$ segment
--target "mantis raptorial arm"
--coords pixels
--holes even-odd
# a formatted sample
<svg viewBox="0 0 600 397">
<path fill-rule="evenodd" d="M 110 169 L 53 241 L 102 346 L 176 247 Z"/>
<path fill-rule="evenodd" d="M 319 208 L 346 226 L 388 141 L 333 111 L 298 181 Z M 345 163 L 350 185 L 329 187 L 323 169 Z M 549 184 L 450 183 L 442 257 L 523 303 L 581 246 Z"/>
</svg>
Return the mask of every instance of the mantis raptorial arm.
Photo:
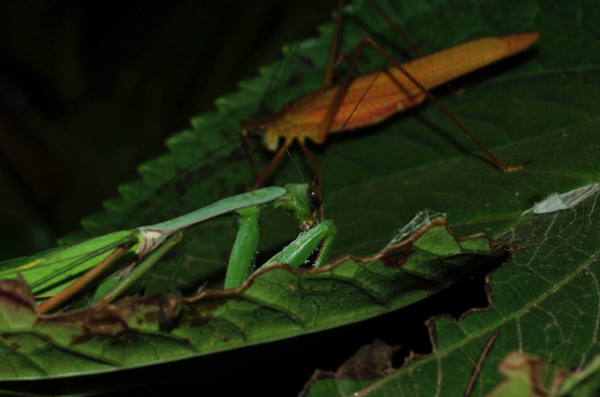
<svg viewBox="0 0 600 397">
<path fill-rule="evenodd" d="M 243 282 L 251 273 L 254 266 L 256 251 L 259 239 L 259 229 L 258 220 L 259 212 L 256 207 L 250 208 L 238 211 L 241 218 L 240 225 L 231 254 L 230 259 L 225 278 L 224 288 L 234 288 Z"/>
<path fill-rule="evenodd" d="M 297 268 L 304 264 L 314 252 L 318 251 L 317 258 L 314 263 L 314 267 L 319 267 L 325 264 L 330 252 L 337 230 L 332 220 L 327 220 L 302 234 L 279 253 L 266 262 L 262 267 L 275 263 L 283 263 Z M 229 289 L 237 287 L 244 282 L 254 269 L 255 258 L 259 235 L 258 220 L 259 211 L 253 208 L 252 213 L 241 217 L 239 230 L 232 251 L 225 279 L 224 289 Z M 116 287 L 104 296 L 104 300 L 111 302 L 132 287 L 139 278 L 167 252 L 182 239 L 182 231 L 168 238 L 157 250 L 151 253 L 126 276 L 120 282 Z"/>
<path fill-rule="evenodd" d="M 240 225 L 232 251 L 225 279 L 224 288 L 229 289 L 239 286 L 253 272 L 259 238 L 259 231 L 258 218 L 260 211 L 260 207 L 251 207 L 237 211 L 240 216 Z M 275 263 L 284 263 L 296 268 L 304 264 L 315 251 L 320 251 L 313 266 L 318 267 L 325 264 L 330 252 L 337 230 L 332 220 L 326 220 L 305 232 L 262 266 L 266 266 Z M 110 302 L 126 291 L 163 255 L 182 239 L 179 232 L 165 241 L 160 248 L 153 252 L 128 275 L 122 279 L 118 286 L 106 295 L 104 299 Z"/>
<path fill-rule="evenodd" d="M 335 226 L 331 220 L 312 228 L 316 223 L 315 212 L 322 204 L 322 194 L 316 186 L 289 184 L 283 188 L 265 188 L 223 200 L 187 215 L 160 224 L 141 228 L 146 231 L 150 231 L 160 234 L 166 234 L 225 213 L 236 212 L 240 217 L 240 226 L 231 253 L 223 287 L 227 289 L 237 287 L 253 272 L 259 236 L 258 216 L 263 209 L 270 208 L 284 209 L 293 214 L 300 226 L 305 231 L 291 244 L 267 263 L 279 262 L 298 267 L 304 263 L 314 251 L 318 249 L 322 241 L 326 240 L 321 249 L 316 266 L 320 266 L 326 259 L 329 253 L 332 239 L 336 232 Z"/>
<path fill-rule="evenodd" d="M 293 267 L 300 267 L 317 249 L 321 250 L 314 264 L 314 267 L 319 267 L 325 264 L 330 252 L 333 241 L 337 233 L 337 229 L 332 220 L 326 220 L 313 228 L 305 232 L 280 252 L 269 260 L 265 265 L 278 262 L 287 264 Z"/>
</svg>

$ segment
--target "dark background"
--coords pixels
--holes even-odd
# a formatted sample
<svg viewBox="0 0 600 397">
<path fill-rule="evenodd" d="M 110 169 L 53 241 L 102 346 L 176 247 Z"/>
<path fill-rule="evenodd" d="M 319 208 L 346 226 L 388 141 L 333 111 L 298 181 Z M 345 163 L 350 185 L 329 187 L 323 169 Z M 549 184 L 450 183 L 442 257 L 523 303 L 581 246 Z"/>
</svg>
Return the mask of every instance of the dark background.
<svg viewBox="0 0 600 397">
<path fill-rule="evenodd" d="M 264 0 L 242 1 L 233 0 L 137 1 L 124 2 L 36 1 L 7 0 L 0 4 L 0 260 L 30 254 L 53 246 L 58 238 L 76 229 L 84 216 L 101 211 L 101 202 L 117 195 L 117 185 L 136 178 L 136 166 L 165 152 L 164 141 L 171 134 L 188 126 L 190 117 L 202 112 L 214 110 L 214 100 L 236 89 L 241 80 L 256 75 L 260 66 L 278 59 L 283 44 L 316 35 L 318 24 L 330 20 L 336 1 L 311 0 L 297 1 Z"/>
</svg>

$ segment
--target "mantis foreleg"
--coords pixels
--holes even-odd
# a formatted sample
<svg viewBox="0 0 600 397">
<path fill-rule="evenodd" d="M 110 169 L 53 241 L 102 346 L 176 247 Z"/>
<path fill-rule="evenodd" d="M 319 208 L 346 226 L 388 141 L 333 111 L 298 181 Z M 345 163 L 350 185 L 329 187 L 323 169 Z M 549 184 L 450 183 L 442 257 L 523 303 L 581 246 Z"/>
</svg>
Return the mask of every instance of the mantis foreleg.
<svg viewBox="0 0 600 397">
<path fill-rule="evenodd" d="M 224 285 L 224 289 L 234 288 L 241 284 L 252 271 L 254 267 L 255 256 L 259 237 L 259 228 L 258 221 L 259 209 L 256 207 L 248 207 L 236 212 L 241 216 L 240 225 L 231 254 Z"/>
<path fill-rule="evenodd" d="M 309 230 L 303 233 L 295 240 L 272 258 L 266 262 L 264 266 L 277 262 L 284 263 L 294 267 L 299 267 L 306 262 L 312 253 L 320 247 L 320 252 L 314 266 L 318 267 L 326 263 L 334 238 L 337 233 L 337 229 L 332 220 L 326 220 Z"/>
<path fill-rule="evenodd" d="M 240 285 L 254 269 L 255 254 L 259 236 L 258 217 L 258 209 L 252 208 L 246 208 L 241 214 L 240 228 L 233 248 L 225 281 L 224 289 L 234 288 Z M 305 232 L 262 266 L 277 262 L 287 264 L 293 267 L 301 267 L 316 250 L 321 250 L 313 266 L 318 267 L 326 263 L 337 231 L 333 221 L 327 220 Z"/>
</svg>

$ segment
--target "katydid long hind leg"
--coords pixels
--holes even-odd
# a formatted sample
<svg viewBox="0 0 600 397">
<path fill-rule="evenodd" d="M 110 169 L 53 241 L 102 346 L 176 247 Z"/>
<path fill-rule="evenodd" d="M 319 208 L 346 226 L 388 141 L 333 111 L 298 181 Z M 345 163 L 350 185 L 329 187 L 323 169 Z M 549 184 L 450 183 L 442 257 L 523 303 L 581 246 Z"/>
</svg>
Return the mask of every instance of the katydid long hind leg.
<svg viewBox="0 0 600 397">
<path fill-rule="evenodd" d="M 385 20 L 388 24 L 396 33 L 396 34 L 402 38 L 402 42 L 407 44 L 415 54 L 419 57 L 423 57 L 424 55 L 420 48 L 417 45 L 417 44 L 410 39 L 409 35 L 404 32 L 398 25 L 393 22 L 391 18 L 387 15 L 371 0 L 363 0 L 374 10 L 379 14 L 381 18 Z M 445 86 L 457 96 L 457 92 L 451 84 L 452 83 L 446 82 Z"/>
<path fill-rule="evenodd" d="M 333 79 L 333 73 L 335 69 L 341 61 L 341 57 L 337 56 L 338 45 L 341 27 L 341 21 L 342 17 L 344 0 L 339 0 L 331 43 L 323 81 L 322 88 L 329 87 L 332 85 Z M 424 56 L 421 50 L 399 26 L 392 21 L 390 17 L 385 14 L 382 9 L 377 6 L 372 0 L 362 0 L 371 8 L 401 37 L 403 42 L 407 44 L 416 55 L 420 56 Z"/>
<path fill-rule="evenodd" d="M 523 168 L 523 164 L 515 165 L 507 165 L 502 162 L 458 119 L 426 88 L 416 79 L 398 62 L 384 49 L 376 42 L 372 39 L 368 37 L 363 37 L 357 49 L 348 72 L 343 82 L 340 86 L 322 123 L 319 127 L 319 135 L 322 141 L 324 141 L 332 125 L 336 114 L 350 85 L 353 72 L 365 46 L 370 45 L 378 51 L 381 55 L 385 57 L 413 84 L 445 114 L 455 124 L 475 143 L 480 147 L 495 166 L 500 170 L 504 172 L 509 172 L 519 170 Z"/>
<path fill-rule="evenodd" d="M 322 87 L 328 87 L 332 85 L 333 79 L 333 74 L 336 62 L 337 56 L 336 54 L 338 45 L 341 22 L 343 7 L 343 0 L 338 0 L 338 7 L 336 15 L 334 31 L 333 32 L 328 58 L 323 79 Z"/>
<path fill-rule="evenodd" d="M 287 144 L 286 145 L 282 145 L 264 171 L 256 181 L 252 189 L 255 190 L 263 187 L 266 178 L 271 171 L 275 166 L 279 160 L 286 150 Z"/>
</svg>

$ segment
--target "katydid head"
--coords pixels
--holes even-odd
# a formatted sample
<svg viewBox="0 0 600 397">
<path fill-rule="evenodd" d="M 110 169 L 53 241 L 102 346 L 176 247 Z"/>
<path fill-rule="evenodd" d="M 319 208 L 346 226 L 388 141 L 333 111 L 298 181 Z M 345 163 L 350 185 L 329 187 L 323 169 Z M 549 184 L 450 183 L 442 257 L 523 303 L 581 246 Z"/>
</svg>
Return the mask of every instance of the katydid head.
<svg viewBox="0 0 600 397">
<path fill-rule="evenodd" d="M 242 135 L 245 137 L 251 137 L 260 139 L 260 144 L 266 149 L 273 152 L 277 150 L 279 146 L 279 136 L 273 134 L 268 132 L 269 123 L 268 121 L 264 123 L 244 122 L 242 124 Z"/>
<path fill-rule="evenodd" d="M 279 136 L 272 134 L 267 133 L 267 126 L 264 124 L 261 125 L 260 134 L 261 138 L 260 139 L 261 145 L 266 149 L 272 152 L 277 150 L 279 146 Z"/>
<path fill-rule="evenodd" d="M 242 121 L 241 125 L 242 133 L 244 137 L 260 138 L 263 145 L 268 148 L 266 143 L 264 141 L 267 134 L 267 124 L 251 121 Z"/>
<path fill-rule="evenodd" d="M 285 117 L 286 113 L 290 107 L 290 103 L 281 109 L 276 115 L 271 117 L 264 122 L 246 121 L 242 121 L 241 125 L 243 137 L 249 137 L 258 138 L 262 146 L 266 149 L 272 152 L 276 151 L 279 147 L 280 138 L 288 138 L 287 134 L 281 132 L 281 130 L 285 131 L 289 131 L 294 122 Z"/>
<path fill-rule="evenodd" d="M 284 187 L 288 193 L 287 198 L 284 205 L 288 211 L 292 213 L 297 220 L 303 230 L 307 230 L 314 226 L 317 222 L 316 217 L 316 212 L 321 206 L 324 200 L 321 189 L 317 185 L 299 184 L 286 184 Z"/>
</svg>

